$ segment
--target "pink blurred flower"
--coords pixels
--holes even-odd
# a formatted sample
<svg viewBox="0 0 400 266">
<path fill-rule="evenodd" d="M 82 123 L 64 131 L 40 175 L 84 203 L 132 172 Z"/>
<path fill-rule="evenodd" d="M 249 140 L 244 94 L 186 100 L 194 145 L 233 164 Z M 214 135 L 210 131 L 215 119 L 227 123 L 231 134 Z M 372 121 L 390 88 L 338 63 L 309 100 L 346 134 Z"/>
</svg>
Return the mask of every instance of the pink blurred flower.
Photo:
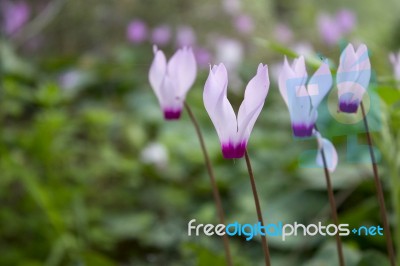
<svg viewBox="0 0 400 266">
<path fill-rule="evenodd" d="M 0 5 L 2 9 L 2 13 L 4 20 L 4 28 L 5 32 L 9 35 L 11 35 L 18 31 L 27 21 L 29 17 L 30 13 L 30 9 L 28 5 L 24 2 L 12 2 L 8 1 Z"/>
<path fill-rule="evenodd" d="M 210 65 L 212 58 L 212 56 L 210 52 L 206 49 L 201 47 L 196 47 L 198 48 L 195 48 L 194 52 L 197 63 L 200 68 L 206 68 Z"/>
<path fill-rule="evenodd" d="M 334 45 L 338 43 L 345 35 L 350 33 L 355 27 L 356 22 L 356 18 L 353 12 L 347 9 L 343 9 L 338 12 L 333 16 L 323 13 L 318 17 L 317 21 L 320 34 L 323 40 L 329 45 Z"/>
<path fill-rule="evenodd" d="M 151 39 L 152 39 L 152 43 L 162 46 L 168 44 L 171 38 L 171 28 L 167 25 L 161 25 L 153 29 Z"/>
<path fill-rule="evenodd" d="M 345 9 L 341 9 L 336 15 L 336 20 L 343 33 L 348 33 L 352 31 L 355 27 L 356 23 L 356 19 L 355 15 L 352 11 Z"/>
<path fill-rule="evenodd" d="M 244 34 L 248 34 L 252 32 L 254 29 L 254 24 L 253 20 L 250 16 L 243 14 L 241 14 L 235 18 L 234 24 L 237 31 Z"/>
<path fill-rule="evenodd" d="M 275 37 L 279 42 L 283 43 L 287 43 L 290 42 L 293 37 L 293 32 L 287 25 L 280 23 L 275 27 L 274 32 Z"/>
<path fill-rule="evenodd" d="M 176 43 L 178 47 L 190 46 L 194 46 L 194 45 L 196 42 L 196 37 L 195 33 L 191 27 L 189 26 L 182 26 L 177 29 Z"/>
<path fill-rule="evenodd" d="M 318 25 L 320 34 L 324 42 L 325 42 L 329 45 L 333 45 L 337 44 L 342 37 L 342 33 L 340 28 L 336 21 L 330 16 L 326 14 L 321 14 L 318 18 Z"/>
<path fill-rule="evenodd" d="M 142 20 L 136 19 L 135 19 L 128 24 L 127 31 L 127 39 L 131 42 L 136 44 L 144 42 L 147 38 L 148 32 L 147 26 Z"/>
</svg>

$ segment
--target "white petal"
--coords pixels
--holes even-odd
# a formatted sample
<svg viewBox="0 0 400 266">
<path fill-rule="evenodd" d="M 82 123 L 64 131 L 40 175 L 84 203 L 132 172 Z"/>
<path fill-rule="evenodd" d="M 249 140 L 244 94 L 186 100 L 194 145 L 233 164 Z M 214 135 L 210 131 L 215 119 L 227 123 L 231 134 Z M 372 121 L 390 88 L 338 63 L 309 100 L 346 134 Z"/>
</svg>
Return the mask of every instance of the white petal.
<svg viewBox="0 0 400 266">
<path fill-rule="evenodd" d="M 314 74 L 309 81 L 307 86 L 308 94 L 310 95 L 312 104 L 316 110 L 323 99 L 328 93 L 330 89 L 332 86 L 332 76 L 328 65 L 325 61 L 318 69 Z"/>
<path fill-rule="evenodd" d="M 164 78 L 165 78 L 167 65 L 165 56 L 163 52 L 154 47 L 155 51 L 154 49 L 155 56 L 151 65 L 149 72 L 149 82 L 159 101 L 161 101 L 161 95 L 160 93 Z"/>
<path fill-rule="evenodd" d="M 324 165 L 322 156 L 321 151 L 323 150 L 328 169 L 331 173 L 334 172 L 337 166 L 338 162 L 338 155 L 336 150 L 332 143 L 327 139 L 323 138 L 322 137 L 319 133 L 316 134 L 317 138 L 319 147 L 319 151 L 317 155 L 316 162 L 319 166 L 324 167 L 326 167 Z"/>
<path fill-rule="evenodd" d="M 265 99 L 268 93 L 270 83 L 268 73 L 268 66 L 266 65 L 259 64 L 256 75 L 251 79 L 246 88 L 245 92 L 244 99 L 239 109 L 238 116 L 238 141 L 247 141 L 251 133 L 253 127 L 261 111 L 264 104 Z"/>
<path fill-rule="evenodd" d="M 197 67 L 195 58 L 193 52 L 191 48 L 182 48 L 177 51 L 171 58 L 168 63 L 168 74 L 171 78 L 173 82 L 176 87 L 177 95 L 184 99 L 188 91 L 192 86 L 195 80 L 197 72 Z"/>
<path fill-rule="evenodd" d="M 365 92 L 368 88 L 368 86 L 370 81 L 371 71 L 371 66 L 369 58 L 367 46 L 363 44 L 358 47 L 356 54 L 357 58 L 357 62 L 359 66 L 359 69 L 360 73 L 357 80 L 357 83 L 361 85 L 365 90 Z"/>
<path fill-rule="evenodd" d="M 160 91 L 160 104 L 163 110 L 166 111 L 175 111 L 182 110 L 183 106 L 183 103 L 184 99 L 183 99 L 176 94 L 175 86 L 173 80 L 168 76 L 166 76 L 163 83 L 162 87 Z"/>
<path fill-rule="evenodd" d="M 203 99 L 205 107 L 217 131 L 221 144 L 227 143 L 235 139 L 237 131 L 237 125 L 236 116 L 232 107 L 227 98 L 227 79 L 228 81 L 227 72 L 225 67 L 221 62 L 221 64 L 212 68 L 205 84 L 203 95 Z"/>
<path fill-rule="evenodd" d="M 355 54 L 354 48 L 352 44 L 348 44 L 348 45 L 342 52 L 340 57 L 340 61 L 337 73 L 337 84 L 339 84 L 343 82 L 356 82 L 359 75 L 359 64 L 355 63 L 357 62 L 356 52 Z"/>
</svg>

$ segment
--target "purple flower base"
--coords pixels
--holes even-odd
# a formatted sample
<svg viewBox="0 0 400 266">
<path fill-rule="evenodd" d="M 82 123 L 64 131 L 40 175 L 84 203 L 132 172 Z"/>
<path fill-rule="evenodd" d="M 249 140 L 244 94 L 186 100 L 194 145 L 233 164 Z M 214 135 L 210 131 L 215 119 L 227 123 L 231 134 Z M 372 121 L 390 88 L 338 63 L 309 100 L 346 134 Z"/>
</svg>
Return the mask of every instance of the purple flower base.
<svg viewBox="0 0 400 266">
<path fill-rule="evenodd" d="M 164 110 L 164 118 L 167 120 L 178 120 L 180 118 L 181 114 L 181 110 L 170 110 L 166 109 L 168 110 Z"/>
<path fill-rule="evenodd" d="M 222 145 L 222 151 L 224 158 L 228 159 L 241 158 L 244 156 L 246 149 L 246 142 L 243 141 L 242 143 L 238 144 L 229 143 L 225 144 Z"/>
<path fill-rule="evenodd" d="M 356 113 L 358 109 L 359 103 L 357 102 L 339 102 L 339 109 L 341 112 L 350 113 Z"/>
<path fill-rule="evenodd" d="M 300 124 L 292 124 L 292 128 L 294 136 L 297 137 L 311 137 L 313 132 L 314 124 L 310 125 Z"/>
</svg>

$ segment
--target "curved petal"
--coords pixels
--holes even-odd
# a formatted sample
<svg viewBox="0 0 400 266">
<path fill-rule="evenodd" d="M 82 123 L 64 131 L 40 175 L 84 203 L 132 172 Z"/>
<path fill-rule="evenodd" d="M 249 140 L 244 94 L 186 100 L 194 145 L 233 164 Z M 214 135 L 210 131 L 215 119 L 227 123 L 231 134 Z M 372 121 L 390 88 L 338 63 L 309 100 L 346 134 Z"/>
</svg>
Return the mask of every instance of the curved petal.
<svg viewBox="0 0 400 266">
<path fill-rule="evenodd" d="M 364 89 L 364 93 L 367 89 L 370 81 L 371 73 L 371 66 L 369 58 L 368 49 L 366 45 L 365 44 L 361 44 L 358 48 L 356 54 L 357 59 L 357 63 L 359 66 L 359 70 L 360 72 L 357 81 L 358 85 L 359 83 Z"/>
<path fill-rule="evenodd" d="M 318 132 L 316 135 L 319 147 L 318 149 L 319 151 L 317 155 L 316 162 L 319 166 L 324 167 L 325 167 L 324 164 L 321 152 L 322 150 L 324 153 L 327 166 L 328 169 L 331 173 L 334 172 L 337 166 L 338 162 L 338 155 L 336 150 L 332 143 L 327 139 L 323 138 Z"/>
<path fill-rule="evenodd" d="M 278 81 L 279 89 L 281 95 L 287 106 L 289 107 L 288 102 L 287 88 L 287 84 L 286 83 L 288 79 L 294 76 L 294 73 L 289 64 L 287 60 L 286 56 L 285 56 L 283 65 L 281 69 L 281 73 L 280 73 Z"/>
<path fill-rule="evenodd" d="M 238 114 L 238 141 L 247 141 L 250 136 L 253 127 L 262 109 L 265 100 L 269 90 L 270 83 L 268 73 L 268 66 L 260 63 L 257 70 L 257 74 L 250 80 L 246 88 L 245 92 L 244 99 L 239 109 Z"/>
<path fill-rule="evenodd" d="M 329 66 L 326 61 L 322 63 L 322 64 L 314 74 L 309 81 L 307 85 L 307 87 L 308 93 L 311 99 L 311 103 L 316 110 L 323 99 L 328 93 L 331 87 L 333 82 L 331 72 Z"/>
<path fill-rule="evenodd" d="M 307 72 L 306 69 L 304 56 L 300 56 L 299 58 L 295 59 L 294 60 L 292 66 L 293 71 L 297 74 L 295 75 L 299 77 L 302 76 L 307 76 Z"/>
<path fill-rule="evenodd" d="M 154 50 L 155 56 L 149 70 L 149 76 L 148 76 L 150 84 L 158 99 L 161 103 L 161 91 L 163 82 L 166 75 L 166 70 L 167 66 L 166 59 L 164 54 L 161 50 L 157 50 L 157 46 L 154 46 Z"/>
<path fill-rule="evenodd" d="M 359 64 L 355 63 L 357 62 L 356 52 L 355 54 L 354 48 L 352 44 L 348 44 L 348 45 L 342 52 L 340 57 L 340 61 L 337 73 L 337 84 L 344 82 L 354 82 L 358 79 L 359 73 Z"/>
<path fill-rule="evenodd" d="M 169 76 L 166 76 L 163 83 L 162 87 L 160 91 L 160 104 L 162 108 L 164 113 L 164 117 L 169 120 L 170 119 L 178 119 L 182 110 L 183 106 L 183 99 L 177 96 L 174 92 L 174 84 L 172 80 Z"/>
<path fill-rule="evenodd" d="M 307 79 L 307 73 L 305 68 L 305 64 L 304 57 L 300 57 L 297 59 L 295 59 L 291 67 L 289 64 L 286 57 L 285 57 L 283 66 L 281 70 L 281 75 L 280 73 L 278 84 L 279 82 L 279 88 L 281 95 L 289 109 L 290 106 L 289 96 L 295 93 L 298 95 L 307 95 L 307 91 L 304 87 L 305 83 Z"/>
<path fill-rule="evenodd" d="M 237 125 L 236 116 L 232 107 L 227 98 L 227 83 L 228 83 L 226 67 L 222 64 L 215 66 L 211 69 L 204 88 L 203 97 L 204 105 L 215 127 L 222 145 L 232 142 L 235 138 L 237 130 Z"/>
<path fill-rule="evenodd" d="M 168 63 L 167 69 L 169 75 L 173 81 L 176 87 L 176 91 L 178 96 L 184 99 L 186 94 L 193 84 L 195 80 L 197 72 L 197 67 L 195 57 L 191 48 L 182 48 L 177 51 L 171 58 Z"/>
</svg>

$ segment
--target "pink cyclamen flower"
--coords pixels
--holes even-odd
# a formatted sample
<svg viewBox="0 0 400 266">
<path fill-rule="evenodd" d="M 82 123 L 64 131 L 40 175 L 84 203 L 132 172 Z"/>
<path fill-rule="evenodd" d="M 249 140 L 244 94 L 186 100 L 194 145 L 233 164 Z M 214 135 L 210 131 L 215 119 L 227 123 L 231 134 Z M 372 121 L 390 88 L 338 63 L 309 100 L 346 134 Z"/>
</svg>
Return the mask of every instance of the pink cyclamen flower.
<svg viewBox="0 0 400 266">
<path fill-rule="evenodd" d="M 389 55 L 389 59 L 392 64 L 394 73 L 394 76 L 397 81 L 400 81 L 400 52 L 396 53 L 398 54 L 392 53 Z"/>
<path fill-rule="evenodd" d="M 327 14 L 321 14 L 318 18 L 318 28 L 321 36 L 324 42 L 329 45 L 334 45 L 338 43 L 343 36 L 341 29 L 336 20 Z"/>
<path fill-rule="evenodd" d="M 151 86 L 157 97 L 160 105 L 164 113 L 164 118 L 167 120 L 179 119 L 183 106 L 184 101 L 187 93 L 193 84 L 197 74 L 197 67 L 195 58 L 191 48 L 186 48 L 178 49 L 176 53 L 172 56 L 168 62 L 163 52 L 154 45 L 154 52 L 155 56 L 150 68 L 149 75 L 149 79 Z"/>
<path fill-rule="evenodd" d="M 329 45 L 334 45 L 338 43 L 345 35 L 350 33 L 355 28 L 356 22 L 356 18 L 353 12 L 346 9 L 342 9 L 333 16 L 323 13 L 319 15 L 317 21 L 320 34 L 323 40 Z"/>
<path fill-rule="evenodd" d="M 262 109 L 266 97 L 268 93 L 270 82 L 269 83 L 268 69 L 267 65 L 259 64 L 256 75 L 251 79 L 246 88 L 245 92 L 244 99 L 239 109 L 237 117 L 227 97 L 228 77 L 226 67 L 222 63 L 211 68 L 204 89 L 203 98 L 205 107 L 216 129 L 221 144 L 222 152 L 224 158 L 240 158 L 244 156 L 248 141 L 253 127 Z"/>
<path fill-rule="evenodd" d="M 196 60 L 200 68 L 204 68 L 208 67 L 212 59 L 212 56 L 210 52 L 206 49 L 201 47 L 198 47 L 194 49 L 194 51 Z"/>
<path fill-rule="evenodd" d="M 128 24 L 126 35 L 127 33 L 127 39 L 131 42 L 136 44 L 144 42 L 147 38 L 148 32 L 147 26 L 142 20 L 136 19 L 132 21 Z"/>
<path fill-rule="evenodd" d="M 349 33 L 355 28 L 356 22 L 356 18 L 355 14 L 351 11 L 347 9 L 343 9 L 336 13 L 336 21 L 340 28 L 343 33 Z"/>
<path fill-rule="evenodd" d="M 291 66 L 285 58 L 279 79 L 279 86 L 280 92 L 289 110 L 294 137 L 308 137 L 312 136 L 318 114 L 317 109 L 319 105 L 330 89 L 332 85 L 332 76 L 328 64 L 324 61 L 307 83 L 307 73 L 303 55 L 297 59 L 296 58 Z"/>
<path fill-rule="evenodd" d="M 153 29 L 151 38 L 153 43 L 157 45 L 167 45 L 171 38 L 171 28 L 167 25 L 161 25 Z"/>
<path fill-rule="evenodd" d="M 254 23 L 252 17 L 249 16 L 244 14 L 241 14 L 237 16 L 234 21 L 234 25 L 237 31 L 244 34 L 248 34 L 252 32 L 254 29 Z"/>
<path fill-rule="evenodd" d="M 4 21 L 4 29 L 7 34 L 11 35 L 18 31 L 27 21 L 29 17 L 30 11 L 30 9 L 28 5 L 24 2 L 5 2 L 4 4 L 0 6 L 3 10 L 2 10 Z"/>
<path fill-rule="evenodd" d="M 177 32 L 176 41 L 176 45 L 179 47 L 190 46 L 194 46 L 196 42 L 196 35 L 193 29 L 189 26 L 182 26 L 178 28 Z"/>
<path fill-rule="evenodd" d="M 356 52 L 352 44 L 348 44 L 341 54 L 340 61 L 336 77 L 338 90 L 339 102 L 339 110 L 346 113 L 356 113 L 363 96 L 367 89 L 369 84 L 371 73 L 371 66 L 369 58 L 367 46 L 363 44 L 358 47 Z"/>
</svg>

